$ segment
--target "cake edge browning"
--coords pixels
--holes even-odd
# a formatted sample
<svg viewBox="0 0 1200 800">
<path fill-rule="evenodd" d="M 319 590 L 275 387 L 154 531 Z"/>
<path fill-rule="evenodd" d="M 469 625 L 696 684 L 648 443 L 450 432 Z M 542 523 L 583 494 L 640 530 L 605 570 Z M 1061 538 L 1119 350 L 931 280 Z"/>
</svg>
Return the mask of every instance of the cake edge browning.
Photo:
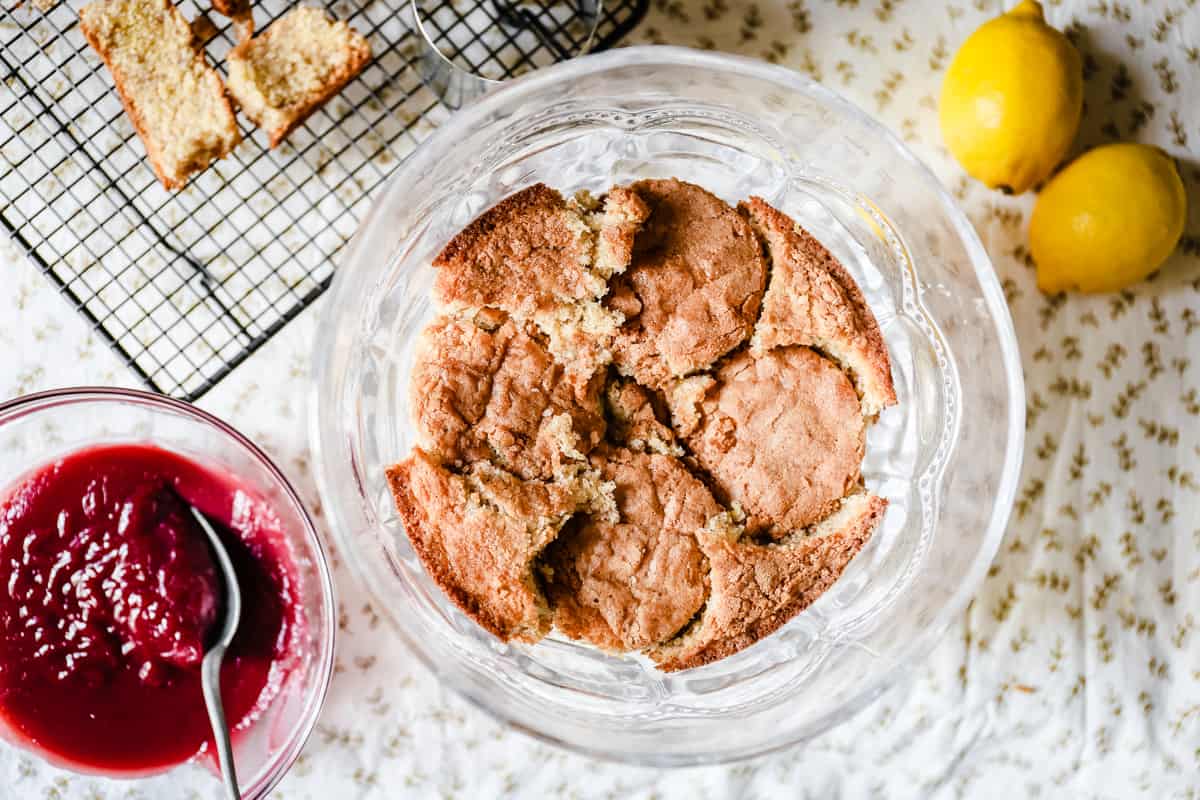
<svg viewBox="0 0 1200 800">
<path fill-rule="evenodd" d="M 710 530 L 704 534 L 704 547 L 710 563 L 710 597 L 693 626 L 670 641 L 645 651 L 663 672 L 675 672 L 704 666 L 737 653 L 769 636 L 810 606 L 842 576 L 846 567 L 867 543 L 881 522 L 888 504 L 886 500 L 874 494 L 863 492 L 847 496 L 841 509 L 817 525 L 807 534 L 800 533 L 782 542 L 764 545 L 740 541 L 740 532 Z M 727 597 L 738 598 L 737 583 L 723 591 L 716 584 L 719 578 L 714 562 L 720 559 L 726 564 L 739 563 L 738 548 L 748 549 L 753 556 L 775 551 L 794 564 L 781 589 L 791 594 L 775 606 L 758 609 L 757 615 L 722 607 Z M 723 614 L 744 624 L 727 625 L 715 619 Z M 757 570 L 747 577 L 757 581 Z"/>
<path fill-rule="evenodd" d="M 527 213 L 562 213 L 567 211 L 566 202 L 561 193 L 545 184 L 539 182 L 518 190 L 508 195 L 478 215 L 456 234 L 450 240 L 434 258 L 431 264 L 440 271 L 437 277 L 437 291 L 444 295 L 443 283 L 451 280 L 451 274 L 442 270 L 466 267 L 472 252 L 486 244 L 488 238 Z M 482 305 L 496 305 L 485 300 Z M 466 302 L 451 298 L 449 302 Z M 503 310 L 513 313 L 511 309 Z"/>
<path fill-rule="evenodd" d="M 249 0 L 211 0 L 211 4 L 214 10 L 230 19 L 235 19 L 240 17 L 249 11 Z"/>
<path fill-rule="evenodd" d="M 422 451 L 415 449 L 406 459 L 387 468 L 386 475 L 393 499 L 408 539 L 425 569 L 441 591 L 467 616 L 501 641 L 536 642 L 548 633 L 552 625 L 553 613 L 542 591 L 534 583 L 532 595 L 539 600 L 532 618 L 528 617 L 518 626 L 507 626 L 484 602 L 467 591 L 457 582 L 444 547 L 440 545 L 440 536 L 432 530 L 434 523 L 428 519 L 420 502 L 412 493 L 412 473 L 419 459 L 434 469 L 443 468 Z M 532 565 L 529 577 L 532 581 Z"/>
<path fill-rule="evenodd" d="M 771 263 L 771 274 L 763 300 L 762 309 L 752 340 L 752 349 L 762 352 L 777 346 L 805 345 L 819 347 L 850 372 L 854 383 L 862 398 L 867 416 L 874 416 L 884 409 L 897 403 L 889 354 L 878 323 L 857 283 L 844 266 L 824 245 L 788 216 L 756 195 L 739 204 L 739 210 L 750 222 L 764 242 L 765 251 Z M 827 315 L 850 328 L 858 338 L 853 344 L 841 346 L 820 330 L 801 331 L 770 319 L 774 297 L 779 294 L 793 295 L 796 287 L 784 285 L 784 263 L 792 275 L 827 276 L 837 287 L 845 306 L 826 305 Z M 820 299 L 808 292 L 810 302 Z"/>
<path fill-rule="evenodd" d="M 226 86 L 193 36 L 190 42 L 192 62 L 201 65 L 207 81 L 217 92 L 227 119 L 221 121 L 226 138 L 219 146 L 199 156 L 204 161 L 194 160 L 180 171 L 169 174 L 164 149 L 165 144 L 153 135 L 131 89 L 127 86 L 124 71 L 116 67 L 113 52 L 102 38 L 95 23 L 108 12 L 108 0 L 94 0 L 79 9 L 79 27 L 86 41 L 100 57 L 113 80 L 114 86 L 122 105 L 145 148 L 149 164 L 163 187 L 172 191 L 182 189 L 192 176 L 203 171 L 214 162 L 226 156 L 233 151 L 242 139 Z M 164 13 L 180 20 L 190 29 L 191 24 L 169 0 L 161 0 Z"/>
<path fill-rule="evenodd" d="M 302 102 L 286 113 L 287 118 L 283 125 L 267 130 L 269 149 L 275 149 L 316 111 L 338 94 L 365 69 L 373 57 L 369 41 L 343 21 L 332 20 L 322 11 L 305 6 L 296 6 L 289 14 L 316 12 L 321 14 L 332 31 L 336 29 L 339 34 L 345 33 L 341 48 L 347 57 L 346 62 L 327 76 L 324 82 L 318 89 L 304 97 Z M 227 56 L 229 75 L 228 83 L 229 91 L 246 114 L 258 127 L 264 127 L 265 116 L 256 109 L 253 114 L 241 96 L 241 78 L 235 79 L 233 68 L 235 61 L 248 65 L 249 61 L 245 55 L 253 43 L 266 38 L 265 46 L 274 40 L 269 35 L 274 24 L 257 37 L 246 36 Z M 257 89 L 252 79 L 246 78 L 247 83 Z"/>
<path fill-rule="evenodd" d="M 420 504 L 412 495 L 410 487 L 412 482 L 411 473 L 415 463 L 414 458 L 418 451 L 414 450 L 406 459 L 387 468 L 385 472 L 394 503 L 399 514 L 407 537 L 422 564 L 440 590 L 466 615 L 490 633 L 505 642 L 515 637 L 495 620 L 479 602 L 454 581 L 444 550 L 437 552 Z"/>
</svg>

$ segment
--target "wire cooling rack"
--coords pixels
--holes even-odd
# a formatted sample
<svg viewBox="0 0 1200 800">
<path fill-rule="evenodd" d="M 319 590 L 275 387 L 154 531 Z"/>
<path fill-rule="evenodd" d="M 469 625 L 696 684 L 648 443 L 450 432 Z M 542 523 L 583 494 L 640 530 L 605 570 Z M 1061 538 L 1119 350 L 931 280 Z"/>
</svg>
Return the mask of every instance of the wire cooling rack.
<svg viewBox="0 0 1200 800">
<path fill-rule="evenodd" d="M 188 400 L 197 399 L 311 303 L 329 286 L 338 254 L 369 207 L 370 196 L 394 168 L 449 112 L 420 81 L 416 64 L 422 53 L 407 0 L 364 0 L 334 3 L 326 11 L 369 37 L 374 58 L 361 75 L 274 151 L 267 150 L 264 134 L 239 115 L 244 140 L 238 149 L 173 193 L 161 188 L 98 56 L 86 44 L 78 26 L 79 1 L 27 0 L 23 6 L 0 11 L 0 223 L 72 304 L 150 388 Z M 589 33 L 570 23 L 571 0 L 464 0 L 426 5 L 425 28 L 446 56 L 488 77 L 506 77 L 575 52 Z M 181 0 L 179 7 L 205 42 L 210 62 L 223 72 L 224 56 L 237 43 L 234 27 L 203 0 Z M 643 17 L 649 0 L 605 0 L 592 49 L 610 47 Z M 292 7 L 290 0 L 267 0 L 252 4 L 260 31 Z"/>
</svg>

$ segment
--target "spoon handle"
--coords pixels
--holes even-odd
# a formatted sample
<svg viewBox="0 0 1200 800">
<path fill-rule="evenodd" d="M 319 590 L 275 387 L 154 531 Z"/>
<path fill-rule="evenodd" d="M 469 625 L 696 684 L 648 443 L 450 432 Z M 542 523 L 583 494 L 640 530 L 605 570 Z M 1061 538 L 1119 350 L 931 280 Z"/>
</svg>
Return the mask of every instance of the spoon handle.
<svg viewBox="0 0 1200 800">
<path fill-rule="evenodd" d="M 225 651 L 224 646 L 218 646 L 205 654 L 202 663 L 202 687 L 218 755 L 221 777 L 229 800 L 242 800 L 236 775 L 231 738 L 226 722 L 220 691 L 220 670 Z"/>
</svg>

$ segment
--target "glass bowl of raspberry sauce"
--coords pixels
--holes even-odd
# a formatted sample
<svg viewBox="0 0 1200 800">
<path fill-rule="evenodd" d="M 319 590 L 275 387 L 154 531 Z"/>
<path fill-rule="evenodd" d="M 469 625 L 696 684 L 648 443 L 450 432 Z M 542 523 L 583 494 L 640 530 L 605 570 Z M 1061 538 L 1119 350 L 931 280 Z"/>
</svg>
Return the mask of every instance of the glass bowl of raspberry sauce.
<svg viewBox="0 0 1200 800">
<path fill-rule="evenodd" d="M 0 738 L 67 769 L 112 778 L 138 778 L 152 797 L 169 797 L 175 769 L 217 769 L 200 683 L 200 659 L 222 609 L 223 587 L 210 550 L 186 504 L 200 508 L 221 536 L 239 576 L 243 606 L 239 629 L 222 668 L 222 692 L 244 797 L 264 797 L 296 759 L 317 718 L 331 676 L 334 632 L 334 599 L 328 563 L 313 523 L 287 479 L 259 448 L 223 422 L 187 404 L 146 392 L 88 387 L 29 395 L 0 406 Z"/>
</svg>

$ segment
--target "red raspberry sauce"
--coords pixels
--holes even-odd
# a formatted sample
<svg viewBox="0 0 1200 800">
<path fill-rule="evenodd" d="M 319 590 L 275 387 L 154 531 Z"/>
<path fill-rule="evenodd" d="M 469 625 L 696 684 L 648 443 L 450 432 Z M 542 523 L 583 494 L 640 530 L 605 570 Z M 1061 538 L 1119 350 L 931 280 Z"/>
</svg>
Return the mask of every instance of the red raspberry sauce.
<svg viewBox="0 0 1200 800">
<path fill-rule="evenodd" d="M 0 728 L 60 763 L 89 771 L 123 775 L 157 772 L 192 758 L 211 736 L 200 686 L 200 665 L 206 641 L 221 611 L 221 583 L 204 534 L 179 498 L 196 505 L 215 526 L 232 558 L 244 598 L 240 626 L 222 669 L 222 695 L 230 724 L 248 724 L 273 697 L 285 677 L 300 618 L 294 594 L 294 569 L 272 510 L 234 480 L 178 455 L 147 444 L 85 448 L 42 468 L 0 495 Z"/>
</svg>

